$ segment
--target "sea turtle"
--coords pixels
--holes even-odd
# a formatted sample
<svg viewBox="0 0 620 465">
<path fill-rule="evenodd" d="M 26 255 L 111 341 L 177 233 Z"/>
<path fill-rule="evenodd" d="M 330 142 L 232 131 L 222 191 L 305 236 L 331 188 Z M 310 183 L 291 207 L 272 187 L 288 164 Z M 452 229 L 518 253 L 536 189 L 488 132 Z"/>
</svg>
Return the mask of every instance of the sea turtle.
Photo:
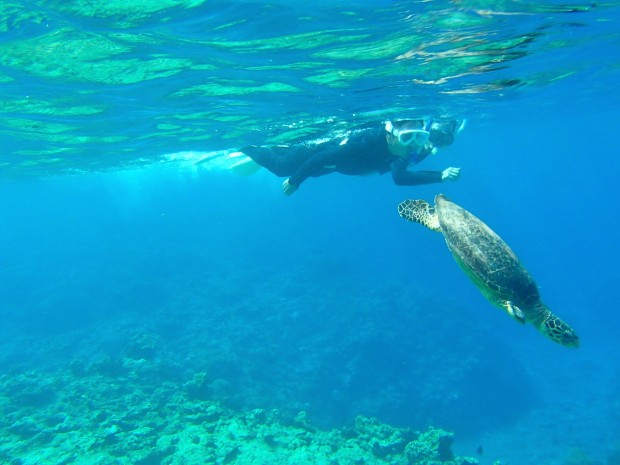
<svg viewBox="0 0 620 465">
<path fill-rule="evenodd" d="M 442 233 L 455 260 L 468 276 L 491 303 L 504 309 L 511 316 L 520 323 L 530 322 L 542 333 L 554 341 L 569 347 L 579 347 L 579 338 L 573 329 L 550 311 L 541 301 L 538 289 L 533 279 L 507 244 L 480 219 L 440 194 L 436 196 L 434 206 L 423 200 L 406 200 L 399 204 L 398 209 L 400 216 L 407 220 L 420 223 L 432 230 Z"/>
</svg>

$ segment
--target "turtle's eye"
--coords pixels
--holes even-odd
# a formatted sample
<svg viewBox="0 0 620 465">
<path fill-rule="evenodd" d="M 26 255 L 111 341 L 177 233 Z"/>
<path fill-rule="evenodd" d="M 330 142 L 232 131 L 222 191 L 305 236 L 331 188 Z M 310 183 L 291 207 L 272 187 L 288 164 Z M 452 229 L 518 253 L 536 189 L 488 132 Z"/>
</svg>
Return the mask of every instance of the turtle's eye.
<svg viewBox="0 0 620 465">
<path fill-rule="evenodd" d="M 562 344 L 567 346 L 574 347 L 578 347 L 579 345 L 579 338 L 575 332 L 571 329 L 569 327 L 569 329 L 565 331 L 562 335 Z"/>
</svg>

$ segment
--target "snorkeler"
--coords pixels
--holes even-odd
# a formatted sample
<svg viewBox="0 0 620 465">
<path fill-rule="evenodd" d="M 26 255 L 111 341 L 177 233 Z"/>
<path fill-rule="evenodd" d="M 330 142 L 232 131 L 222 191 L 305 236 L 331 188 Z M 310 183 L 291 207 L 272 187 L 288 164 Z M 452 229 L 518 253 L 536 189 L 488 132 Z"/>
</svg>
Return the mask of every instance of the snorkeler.
<svg viewBox="0 0 620 465">
<path fill-rule="evenodd" d="M 348 175 L 360 175 L 391 172 L 394 184 L 408 186 L 457 180 L 460 175 L 460 168 L 449 167 L 441 171 L 409 171 L 408 167 L 419 163 L 440 147 L 452 144 L 456 135 L 464 128 L 465 122 L 456 120 L 438 121 L 427 119 L 398 119 L 379 124 L 368 125 L 351 131 L 346 137 L 318 142 L 310 141 L 289 145 L 265 146 L 245 146 L 236 154 L 249 156 L 252 161 L 279 176 L 288 178 L 282 184 L 283 194 L 292 195 L 306 179 L 336 172 Z"/>
</svg>

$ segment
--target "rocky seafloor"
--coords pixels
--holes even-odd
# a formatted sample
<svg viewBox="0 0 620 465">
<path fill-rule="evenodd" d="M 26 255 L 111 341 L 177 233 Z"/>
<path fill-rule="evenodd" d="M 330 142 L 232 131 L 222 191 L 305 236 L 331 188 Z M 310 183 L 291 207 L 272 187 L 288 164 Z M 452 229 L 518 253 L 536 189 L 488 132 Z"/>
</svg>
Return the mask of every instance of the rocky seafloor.
<svg viewBox="0 0 620 465">
<path fill-rule="evenodd" d="M 452 433 L 428 425 L 451 429 L 429 417 L 451 409 L 460 414 L 458 395 L 473 396 L 468 374 L 479 362 L 470 357 L 465 360 L 429 337 L 401 340 L 393 334 L 404 321 L 384 320 L 368 311 L 390 298 L 392 306 L 412 298 L 409 294 L 394 296 L 391 287 L 372 296 L 373 301 L 357 298 L 349 303 L 369 319 L 350 320 L 349 311 L 334 315 L 328 306 L 314 309 L 315 315 L 291 312 L 291 307 L 308 308 L 312 301 L 294 282 L 278 281 L 274 291 L 270 283 L 257 281 L 254 288 L 248 287 L 241 299 L 223 281 L 207 288 L 207 295 L 189 282 L 158 284 L 157 307 L 144 291 L 140 301 L 131 300 L 140 283 L 128 280 L 129 292 L 118 310 L 104 302 L 84 310 L 81 295 L 73 308 L 68 297 L 50 293 L 45 304 L 53 308 L 62 304 L 63 311 L 39 311 L 35 317 L 24 315 L 10 317 L 2 330 L 0 365 L 0 464 L 132 464 L 147 465 L 227 463 L 252 464 L 472 464 L 479 460 L 452 455 Z M 321 302 L 335 300 L 340 289 L 323 288 Z M 428 360 L 419 356 L 413 365 L 410 352 L 428 350 Z M 390 422 L 389 418 L 412 419 L 407 425 Z M 283 299 L 281 288 L 295 285 Z"/>
<path fill-rule="evenodd" d="M 0 464 L 134 464 L 149 465 L 222 463 L 431 464 L 493 463 L 571 465 L 614 465 L 614 429 L 600 430 L 603 403 L 583 396 L 577 383 L 569 402 L 560 400 L 553 411 L 537 388 L 540 384 L 494 334 L 491 328 L 457 303 L 428 291 L 386 280 L 369 282 L 345 268 L 337 279 L 309 266 L 269 272 L 232 263 L 214 272 L 198 264 L 183 275 L 173 269 L 153 275 L 114 268 L 114 282 L 94 278 L 85 270 L 63 272 L 68 283 L 41 279 L 41 290 L 15 288 L 16 300 L 27 298 L 29 305 L 3 307 L 0 346 Z M 561 386 L 565 377 L 562 370 L 541 370 L 553 386 Z M 585 409 L 592 412 L 590 423 L 583 422 Z M 527 459 L 504 461 L 507 454 Z M 561 420 L 548 412 L 562 412 Z"/>
<path fill-rule="evenodd" d="M 223 407 L 218 401 L 197 399 L 196 384 L 202 381 L 202 375 L 182 386 L 172 382 L 155 382 L 158 368 L 147 360 L 125 358 L 122 362 L 125 369 L 125 376 L 115 376 L 113 365 L 104 362 L 85 366 L 74 364 L 67 369 L 49 373 L 28 372 L 17 376 L 3 375 L 0 379 L 0 431 L 0 463 L 13 465 L 40 464 L 82 464 L 97 465 L 126 464 L 149 465 L 236 464 L 327 464 L 455 465 L 478 464 L 477 458 L 455 457 L 451 450 L 452 434 L 434 427 L 420 433 L 407 428 L 396 428 L 364 416 L 358 416 L 350 427 L 322 430 L 315 427 L 304 411 L 291 418 L 283 414 L 278 409 L 238 411 Z"/>
</svg>

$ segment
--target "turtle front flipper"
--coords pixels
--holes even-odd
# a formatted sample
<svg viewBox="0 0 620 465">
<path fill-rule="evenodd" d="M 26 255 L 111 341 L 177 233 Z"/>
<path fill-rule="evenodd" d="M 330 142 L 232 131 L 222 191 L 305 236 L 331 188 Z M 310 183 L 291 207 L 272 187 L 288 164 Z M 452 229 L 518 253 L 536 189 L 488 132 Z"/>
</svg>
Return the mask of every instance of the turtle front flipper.
<svg viewBox="0 0 620 465">
<path fill-rule="evenodd" d="M 516 306 L 510 301 L 505 301 L 501 306 L 505 309 L 510 316 L 520 323 L 525 324 L 526 322 L 526 317 L 524 313 L 520 308 Z"/>
<path fill-rule="evenodd" d="M 401 217 L 408 221 L 417 222 L 436 232 L 441 232 L 441 229 L 438 216 L 434 207 L 424 200 L 419 199 L 417 200 L 413 200 L 409 199 L 402 202 L 398 205 L 398 212 Z"/>
</svg>

